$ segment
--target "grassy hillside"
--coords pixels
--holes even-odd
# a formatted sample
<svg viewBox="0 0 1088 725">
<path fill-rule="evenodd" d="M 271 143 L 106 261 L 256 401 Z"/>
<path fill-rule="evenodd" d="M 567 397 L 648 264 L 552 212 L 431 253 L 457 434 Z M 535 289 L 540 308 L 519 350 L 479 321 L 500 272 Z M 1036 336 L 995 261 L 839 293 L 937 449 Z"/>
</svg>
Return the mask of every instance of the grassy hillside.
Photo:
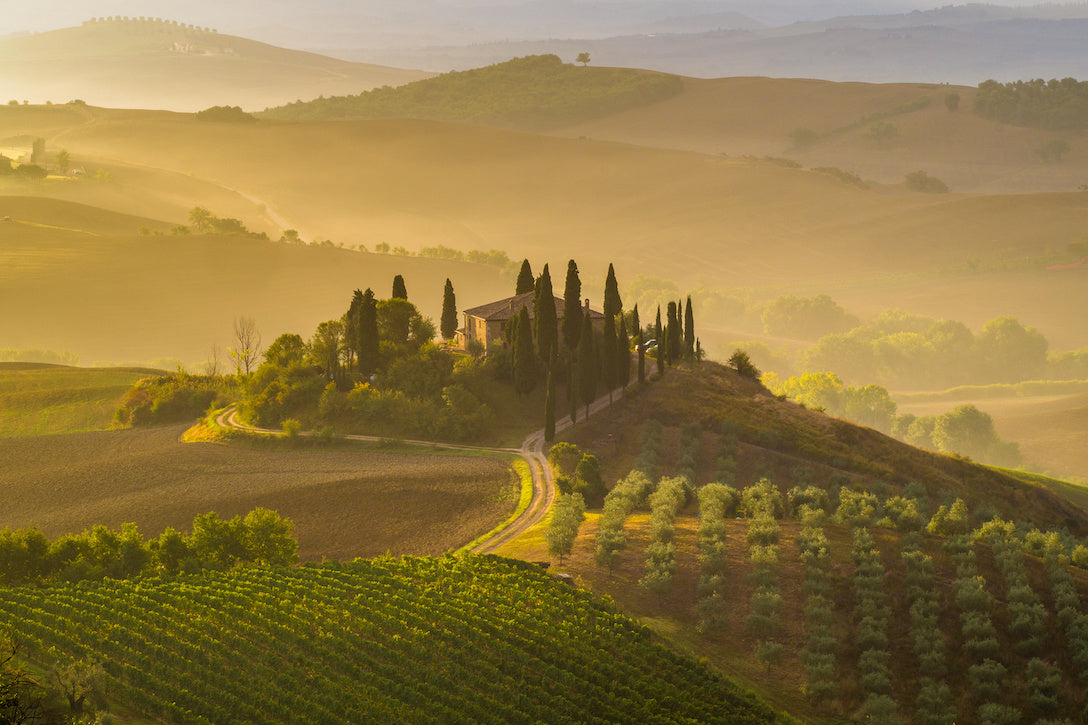
<svg viewBox="0 0 1088 725">
<path fill-rule="evenodd" d="M 840 83 L 819 80 L 735 77 L 715 79 L 683 78 L 683 92 L 655 104 L 627 110 L 556 131 L 562 134 L 735 156 L 745 155 L 787 157 L 810 167 L 838 167 L 882 184 L 901 184 L 905 174 L 921 169 L 939 178 L 957 192 L 1011 193 L 1076 190 L 1088 179 L 1088 149 L 1077 132 L 1022 128 L 979 117 L 971 110 L 977 90 L 973 87 L 899 83 Z M 1046 163 L 1036 150 L 1056 138 L 1069 144 L 1060 162 Z M 894 136 L 880 141 L 873 137 L 873 127 L 881 121 L 894 127 Z M 801 128 L 812 132 L 808 143 L 797 144 L 793 134 Z M 958 110 L 950 113 L 945 102 L 950 93 L 960 96 Z"/>
<path fill-rule="evenodd" d="M 239 105 L 250 110 L 320 95 L 352 93 L 385 85 L 397 85 L 427 77 L 427 73 L 338 60 L 315 54 L 289 50 L 172 21 L 134 19 L 85 22 L 82 26 L 0 40 L 0 78 L 11 98 L 64 103 L 78 98 L 100 106 L 168 109 L 193 111 L 215 105 Z"/>
<path fill-rule="evenodd" d="M 535 568 L 496 558 L 463 558 L 386 560 L 275 571 L 257 570 L 162 582 L 112 582 L 90 587 L 0 591 L 0 622 L 16 626 L 41 662 L 102 657 L 112 700 L 142 716 L 173 723 L 372 722 L 627 722 L 634 711 L 652 722 L 773 723 L 781 717 L 701 664 L 656 644 L 644 629 L 606 603 L 557 582 Z"/>
<path fill-rule="evenodd" d="M 0 437 L 16 437 L 103 430 L 111 427 L 114 413 L 125 393 L 134 382 L 158 371 L 128 368 L 86 368 L 18 363 L 0 363 L 0 408 L 5 412 L 0 424 Z"/>
<path fill-rule="evenodd" d="M 333 120 L 399 118 L 468 122 L 527 129 L 545 129 L 577 122 L 660 101 L 680 91 L 683 85 L 678 77 L 629 69 L 576 67 L 562 62 L 554 54 L 524 57 L 479 69 L 450 73 L 396 88 L 381 88 L 353 96 L 325 98 L 267 109 L 261 117 L 288 120 Z"/>
<path fill-rule="evenodd" d="M 717 434 L 725 420 L 736 427 L 739 446 L 736 456 L 736 486 L 746 486 L 763 476 L 771 478 L 785 493 L 801 475 L 826 489 L 835 485 L 880 491 L 882 496 L 902 495 L 909 485 L 922 486 L 930 509 L 962 497 L 978 525 L 996 514 L 1004 518 L 1033 524 L 1041 529 L 1068 529 L 1081 537 L 1088 532 L 1088 511 L 1037 483 L 1033 485 L 967 460 L 920 450 L 874 431 L 774 397 L 757 382 L 741 377 L 725 366 L 710 362 L 669 370 L 664 379 L 651 384 L 622 403 L 570 431 L 567 437 L 600 455 L 607 480 L 617 480 L 633 468 L 641 447 L 642 423 L 653 418 L 668 428 L 662 455 L 663 472 L 669 470 L 678 456 L 680 427 L 698 422 L 704 431 L 699 456 L 698 483 L 713 481 L 721 445 Z"/>
<path fill-rule="evenodd" d="M 169 526 L 183 531 L 196 514 L 212 510 L 227 518 L 261 506 L 293 519 L 303 562 L 394 554 L 439 554 L 464 545 L 502 522 L 517 506 L 521 485 L 505 459 L 478 455 L 450 455 L 343 444 L 293 447 L 271 443 L 252 447 L 180 442 L 187 425 L 146 429 L 0 439 L 0 458 L 5 461 L 0 478 L 5 497 L 3 525 L 16 529 L 35 527 L 53 538 L 101 524 L 117 529 L 125 522 L 135 522 L 145 535 L 156 536 Z"/>
<path fill-rule="evenodd" d="M 13 221 L 0 223 L 0 303 L 9 312 L 0 321 L 0 337 L 5 347 L 71 350 L 83 361 L 140 361 L 172 356 L 190 364 L 208 360 L 217 344 L 221 366 L 228 366 L 227 349 L 232 343 L 232 323 L 237 316 L 254 317 L 266 345 L 286 331 L 309 336 L 321 321 L 339 317 L 346 311 L 353 289 L 371 287 L 381 296 L 388 296 L 394 274 L 403 274 L 411 298 L 425 315 L 438 320 L 445 278 L 453 279 L 460 309 L 508 295 L 512 285 L 496 267 L 470 263 L 369 254 L 337 248 L 282 244 L 231 235 L 137 235 L 139 226 L 161 231 L 170 225 L 57 201 L 0 196 L 0 214 L 10 214 Z"/>
</svg>

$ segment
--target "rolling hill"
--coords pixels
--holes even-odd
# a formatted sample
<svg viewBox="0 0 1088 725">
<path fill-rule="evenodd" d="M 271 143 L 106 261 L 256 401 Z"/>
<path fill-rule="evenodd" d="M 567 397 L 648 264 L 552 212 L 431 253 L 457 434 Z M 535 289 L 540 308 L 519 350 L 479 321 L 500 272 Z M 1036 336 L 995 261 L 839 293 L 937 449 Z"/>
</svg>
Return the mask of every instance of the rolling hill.
<svg viewBox="0 0 1088 725">
<path fill-rule="evenodd" d="M 318 95 L 354 93 L 383 85 L 396 85 L 426 77 L 427 73 L 338 60 L 311 53 L 284 49 L 203 28 L 155 18 L 109 18 L 87 20 L 81 26 L 0 40 L 0 82 L 13 100 L 67 102 L 77 98 L 99 106 L 193 111 L 216 105 L 239 106 L 251 110 Z"/>
</svg>

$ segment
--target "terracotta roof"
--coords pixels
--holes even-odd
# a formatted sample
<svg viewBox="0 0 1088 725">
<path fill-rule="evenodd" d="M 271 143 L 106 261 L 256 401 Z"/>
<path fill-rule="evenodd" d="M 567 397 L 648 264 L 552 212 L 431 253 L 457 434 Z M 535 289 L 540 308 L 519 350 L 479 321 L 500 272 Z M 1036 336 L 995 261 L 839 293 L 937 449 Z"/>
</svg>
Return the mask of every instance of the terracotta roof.
<svg viewBox="0 0 1088 725">
<path fill-rule="evenodd" d="M 533 316 L 533 292 L 523 293 L 523 294 L 464 310 L 464 314 L 473 317 L 483 319 L 490 322 L 498 322 L 510 320 L 517 314 L 519 314 L 522 307 L 526 307 L 531 320 Z M 562 319 L 565 306 L 563 298 L 554 297 L 557 318 Z M 590 315 L 593 319 L 604 319 L 604 314 L 591 308 Z"/>
</svg>

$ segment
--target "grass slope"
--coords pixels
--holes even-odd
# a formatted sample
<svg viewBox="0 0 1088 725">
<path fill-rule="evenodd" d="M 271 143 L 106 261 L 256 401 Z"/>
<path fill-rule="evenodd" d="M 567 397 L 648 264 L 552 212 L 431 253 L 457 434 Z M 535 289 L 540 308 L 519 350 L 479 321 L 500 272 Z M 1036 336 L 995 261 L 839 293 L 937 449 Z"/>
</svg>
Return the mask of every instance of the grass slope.
<svg viewBox="0 0 1088 725">
<path fill-rule="evenodd" d="M 6 348 L 72 350 L 84 361 L 125 361 L 175 357 L 189 364 L 207 360 L 213 345 L 218 344 L 221 364 L 227 365 L 226 350 L 232 343 L 232 321 L 239 316 L 254 317 L 266 345 L 284 331 L 309 337 L 321 321 L 340 317 L 347 308 L 353 289 L 372 287 L 380 298 L 388 296 L 394 274 L 404 275 L 411 300 L 431 319 L 439 319 L 444 279 L 452 278 L 460 309 L 506 296 L 512 285 L 497 268 L 478 264 L 361 253 L 342 249 L 280 244 L 250 238 L 214 235 L 136 235 L 138 225 L 162 230 L 168 225 L 95 210 L 65 202 L 0 196 L 0 213 L 10 213 L 14 221 L 0 224 L 0 305 L 10 312 L 0 319 L 0 340 Z"/>
<path fill-rule="evenodd" d="M 573 123 L 660 101 L 680 91 L 683 85 L 678 77 L 629 69 L 576 67 L 562 62 L 554 55 L 524 57 L 474 70 L 454 72 L 395 88 L 380 88 L 354 96 L 324 98 L 267 109 L 261 117 L 286 120 L 327 120 L 404 118 L 481 123 L 487 125 L 539 130 Z"/>
<path fill-rule="evenodd" d="M 172 723 L 381 722 L 430 723 L 462 721 L 505 723 L 629 722 L 634 713 L 650 722 L 767 723 L 783 721 L 776 713 L 702 665 L 654 643 L 647 631 L 606 603 L 554 581 L 537 569 L 490 557 L 382 560 L 277 571 L 252 570 L 177 581 L 114 582 L 69 588 L 0 591 L 0 622 L 16 627 L 38 657 L 70 659 L 101 656 L 115 699 L 145 716 Z"/>
<path fill-rule="evenodd" d="M 104 430 L 111 426 L 114 414 L 127 390 L 137 380 L 162 371 L 127 368 L 81 368 L 53 365 L 32 365 L 17 363 L 0 363 L 0 408 L 5 412 L 0 421 L 0 437 L 16 437 Z"/>
<path fill-rule="evenodd" d="M 703 426 L 700 482 L 710 482 L 720 446 L 716 434 L 725 420 L 738 426 L 737 487 L 745 486 L 766 475 L 785 493 L 792 486 L 796 468 L 808 469 L 813 482 L 826 488 L 834 475 L 839 483 L 881 492 L 882 496 L 901 495 L 907 484 L 918 483 L 926 489 L 931 507 L 962 497 L 970 511 L 986 510 L 1007 519 L 1031 523 L 1044 530 L 1068 529 L 1078 535 L 1088 534 L 1088 511 L 1038 482 L 1029 482 L 967 460 L 917 449 L 877 432 L 774 397 L 764 387 L 717 363 L 705 362 L 696 366 L 670 369 L 662 380 L 653 382 L 621 404 L 594 417 L 565 434 L 572 440 L 599 455 L 608 480 L 615 481 L 630 471 L 641 448 L 642 422 L 652 418 L 673 429 L 661 459 L 670 467 L 675 458 L 680 427 L 695 421 Z M 990 516 L 984 515 L 973 523 L 980 524 Z"/>
<path fill-rule="evenodd" d="M 146 429 L 0 439 L 0 488 L 6 493 L 0 527 L 37 528 L 51 538 L 103 524 L 117 530 L 123 522 L 135 522 L 145 535 L 156 536 L 168 526 L 184 530 L 196 514 L 214 510 L 226 519 L 262 505 L 294 520 L 302 561 L 392 554 L 438 554 L 457 548 L 488 531 L 508 516 L 518 503 L 521 485 L 506 459 L 488 456 L 388 451 L 362 444 L 291 448 L 274 443 L 245 447 L 205 443 L 181 443 L 185 425 Z"/>
<path fill-rule="evenodd" d="M 0 40 L 0 63 L 7 92 L 16 100 L 65 102 L 78 98 L 97 105 L 138 108 L 159 108 L 193 111 L 215 105 L 239 105 L 251 110 L 323 94 L 344 94 L 386 85 L 395 85 L 428 77 L 428 73 L 343 61 L 311 53 L 285 49 L 200 28 L 134 18 L 126 21 L 88 22 L 81 26 Z"/>
</svg>

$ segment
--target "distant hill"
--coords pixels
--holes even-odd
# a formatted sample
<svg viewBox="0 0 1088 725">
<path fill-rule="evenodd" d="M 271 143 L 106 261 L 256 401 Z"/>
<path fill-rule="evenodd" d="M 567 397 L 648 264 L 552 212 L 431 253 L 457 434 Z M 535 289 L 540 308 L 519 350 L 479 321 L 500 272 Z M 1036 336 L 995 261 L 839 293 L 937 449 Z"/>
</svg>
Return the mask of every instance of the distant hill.
<svg viewBox="0 0 1088 725">
<path fill-rule="evenodd" d="M 682 83 L 678 77 L 629 69 L 577 67 L 563 63 L 555 54 L 520 58 L 479 69 L 450 73 L 398 87 L 371 90 L 355 96 L 324 98 L 266 110 L 261 117 L 291 120 L 316 120 L 406 118 L 447 121 L 463 121 L 532 129 L 545 129 L 602 116 L 661 100 L 682 91 Z"/>
<path fill-rule="evenodd" d="M 154 18 L 89 20 L 81 26 L 0 40 L 0 85 L 12 100 L 66 102 L 76 98 L 101 106 L 192 111 L 216 105 L 240 106 L 249 111 L 317 95 L 353 93 L 384 85 L 397 85 L 427 77 L 428 73 L 345 61 L 294 50 L 289 50 L 202 28 Z"/>
<path fill-rule="evenodd" d="M 637 67 L 692 77 L 757 76 L 814 78 L 839 81 L 952 83 L 973 86 L 989 78 L 1005 81 L 1038 77 L 1088 77 L 1088 59 L 1082 51 L 1088 21 L 1081 9 L 1068 19 L 1026 17 L 958 19 L 944 23 L 939 15 L 874 16 L 858 20 L 851 18 L 762 30 L 735 29 L 712 22 L 699 31 L 628 34 L 606 37 L 573 37 L 453 46 L 341 51 L 340 57 L 441 71 L 475 67 L 526 54 L 554 53 L 571 61 L 578 52 L 589 51 L 597 64 L 612 67 Z"/>
</svg>

